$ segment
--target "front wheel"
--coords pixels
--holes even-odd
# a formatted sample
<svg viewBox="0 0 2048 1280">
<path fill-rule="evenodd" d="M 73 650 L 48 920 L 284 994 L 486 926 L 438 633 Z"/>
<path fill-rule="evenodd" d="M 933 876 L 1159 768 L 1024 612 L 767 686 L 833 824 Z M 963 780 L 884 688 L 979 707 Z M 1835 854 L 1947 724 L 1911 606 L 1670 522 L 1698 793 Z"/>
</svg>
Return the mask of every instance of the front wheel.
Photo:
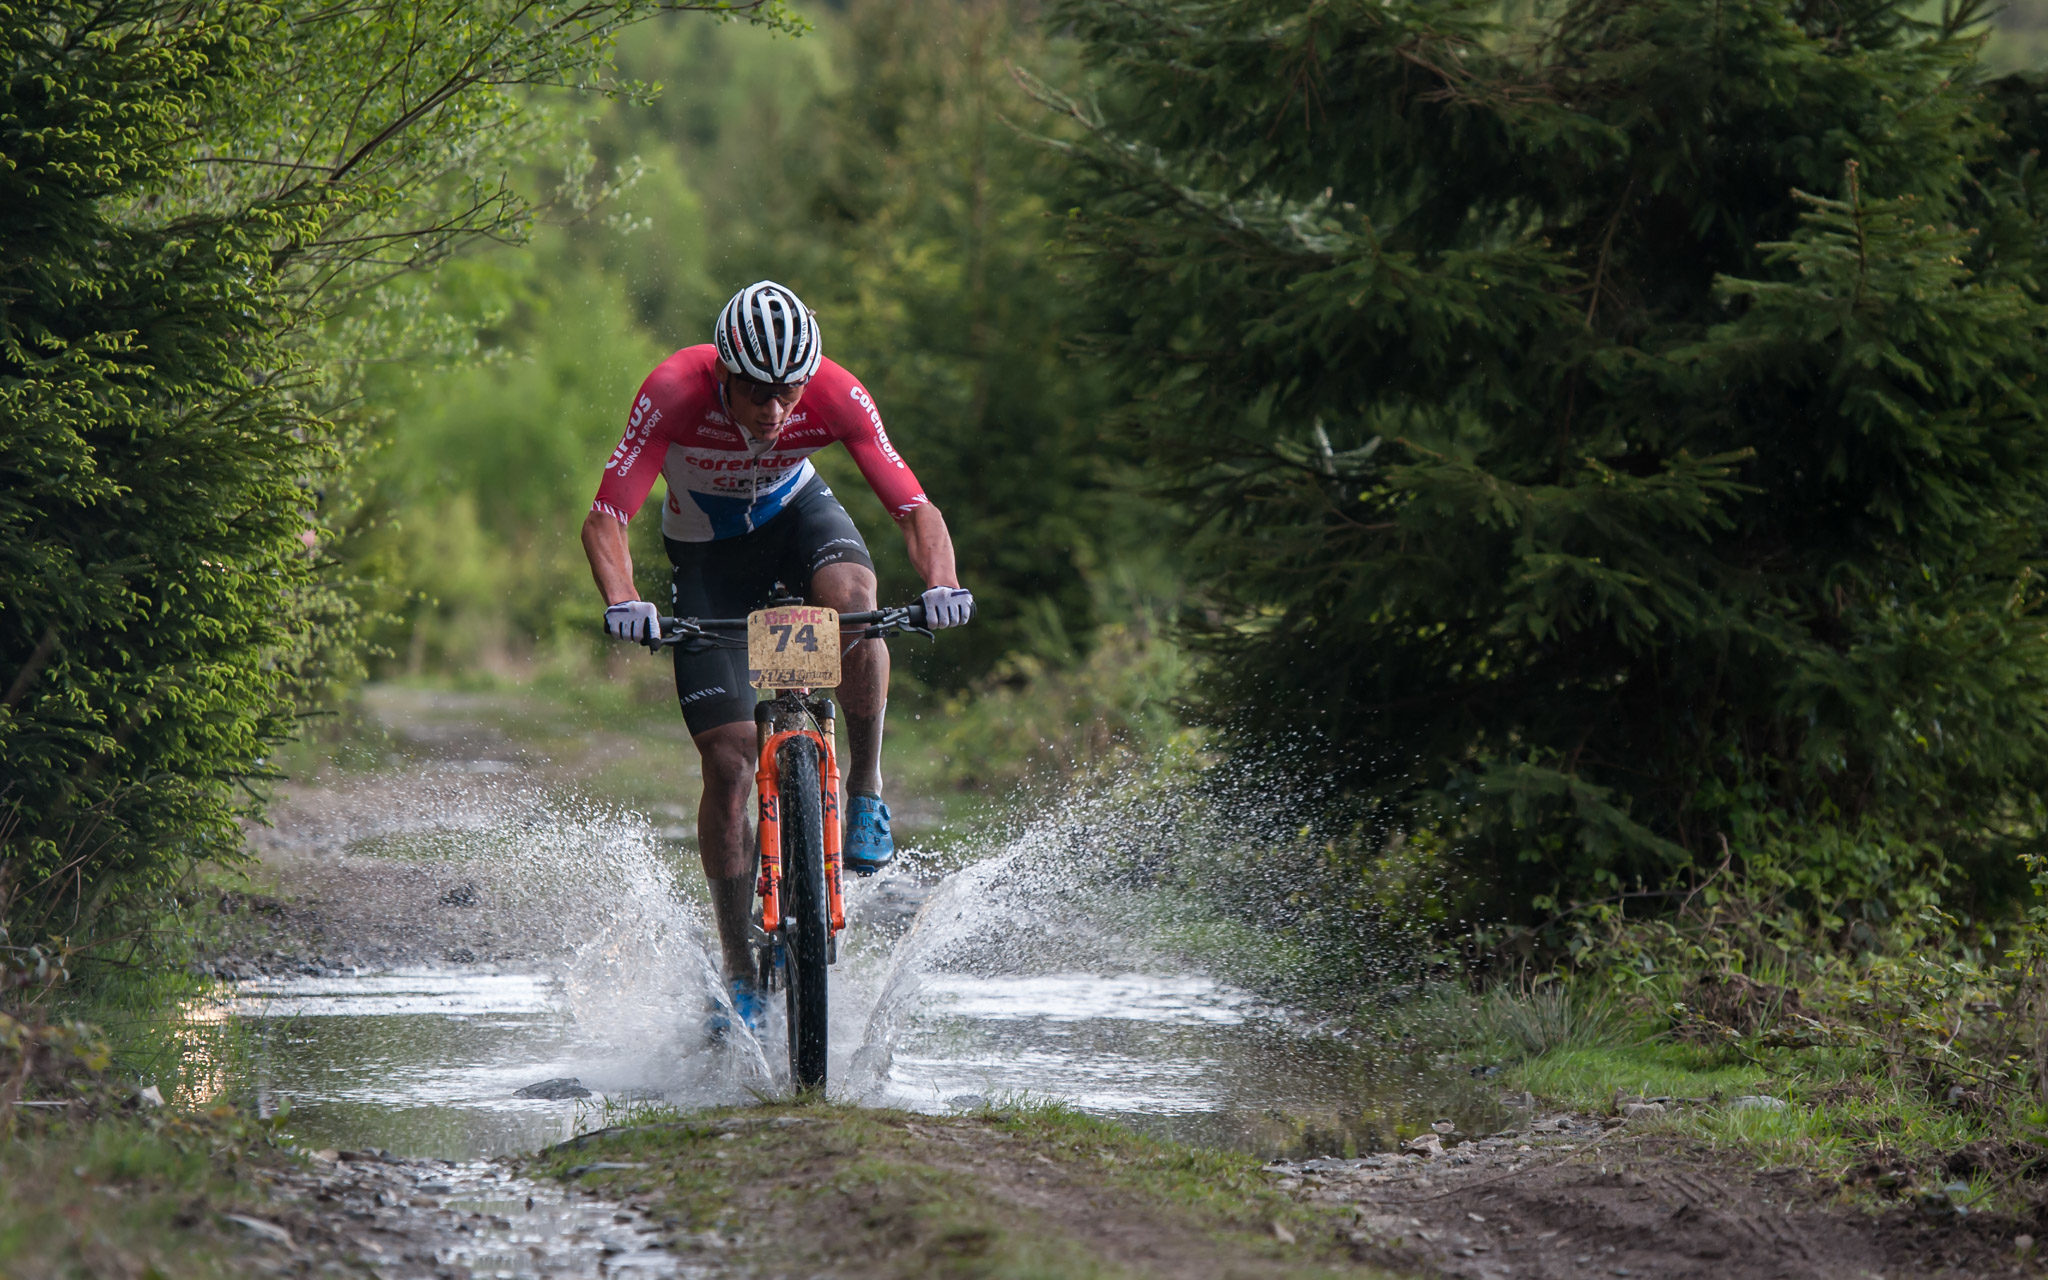
<svg viewBox="0 0 2048 1280">
<path fill-rule="evenodd" d="M 826 1081 L 828 1033 L 827 975 L 829 940 L 829 903 L 825 875 L 819 751 L 816 742 L 806 736 L 788 739 L 778 750 L 781 830 L 783 940 L 787 966 L 786 977 L 789 1058 L 792 1082 L 800 1090 L 821 1088 Z"/>
</svg>

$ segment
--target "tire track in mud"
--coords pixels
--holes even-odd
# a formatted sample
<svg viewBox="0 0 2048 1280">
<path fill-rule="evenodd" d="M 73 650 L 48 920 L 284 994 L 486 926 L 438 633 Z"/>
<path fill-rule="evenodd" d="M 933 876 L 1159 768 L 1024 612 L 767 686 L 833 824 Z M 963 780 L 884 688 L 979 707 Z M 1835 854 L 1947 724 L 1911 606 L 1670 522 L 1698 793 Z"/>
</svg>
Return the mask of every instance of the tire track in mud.
<svg viewBox="0 0 2048 1280">
<path fill-rule="evenodd" d="M 1275 1163 L 1268 1167 L 1282 1187 L 1314 1203 L 1352 1209 L 1354 1257 L 1387 1266 L 1468 1280 L 1572 1280 L 1592 1276 L 1733 1280 L 1796 1277 L 1824 1280 L 1883 1280 L 1900 1276 L 2038 1274 L 2014 1248 L 2028 1225 L 1995 1214 L 1930 1218 L 1902 1208 L 1874 1214 L 1843 1202 L 1837 1189 L 1798 1171 L 1759 1169 L 1673 1136 L 1631 1133 L 1616 1121 L 1580 1116 L 1549 1116 L 1529 1128 L 1469 1142 L 1445 1153 Z"/>
</svg>

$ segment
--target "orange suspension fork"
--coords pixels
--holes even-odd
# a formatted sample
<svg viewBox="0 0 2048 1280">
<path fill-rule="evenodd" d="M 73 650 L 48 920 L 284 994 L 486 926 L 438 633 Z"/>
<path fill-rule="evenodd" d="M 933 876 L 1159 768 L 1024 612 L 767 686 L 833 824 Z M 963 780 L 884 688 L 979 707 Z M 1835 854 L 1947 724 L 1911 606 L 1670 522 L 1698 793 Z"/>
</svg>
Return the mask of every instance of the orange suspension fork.
<svg viewBox="0 0 2048 1280">
<path fill-rule="evenodd" d="M 771 735 L 763 745 L 757 768 L 758 819 L 757 824 L 760 869 L 757 893 L 763 903 L 762 928 L 772 934 L 780 925 L 780 886 L 781 874 L 779 782 L 774 764 L 774 749 L 785 735 Z"/>
<path fill-rule="evenodd" d="M 841 858 L 842 830 L 840 800 L 841 783 L 834 742 L 837 735 L 829 732 L 823 735 L 825 767 L 822 811 L 824 822 L 823 841 L 831 933 L 835 935 L 845 927 L 844 910 L 841 889 Z"/>
<path fill-rule="evenodd" d="M 809 730 L 787 730 L 767 736 L 757 764 L 758 828 L 760 875 L 756 891 L 763 901 L 762 929 L 772 933 L 781 923 L 780 893 L 781 885 L 780 813 L 781 805 L 776 755 L 781 745 L 790 738 L 807 737 L 819 743 L 823 753 L 822 796 L 824 870 L 828 890 L 830 929 L 835 934 L 844 928 L 844 911 L 841 884 L 840 780 L 833 737 Z"/>
</svg>

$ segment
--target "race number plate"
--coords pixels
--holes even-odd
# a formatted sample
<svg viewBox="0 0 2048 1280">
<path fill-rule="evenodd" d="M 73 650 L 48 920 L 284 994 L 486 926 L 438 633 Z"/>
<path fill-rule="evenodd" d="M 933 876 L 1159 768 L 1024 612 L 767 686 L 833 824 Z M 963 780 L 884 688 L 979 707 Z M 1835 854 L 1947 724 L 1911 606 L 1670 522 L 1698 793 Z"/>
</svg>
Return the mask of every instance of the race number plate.
<svg viewBox="0 0 2048 1280">
<path fill-rule="evenodd" d="M 793 606 L 755 611 L 749 615 L 748 646 L 750 684 L 757 689 L 836 688 L 841 681 L 841 652 L 837 611 L 827 607 Z"/>
</svg>

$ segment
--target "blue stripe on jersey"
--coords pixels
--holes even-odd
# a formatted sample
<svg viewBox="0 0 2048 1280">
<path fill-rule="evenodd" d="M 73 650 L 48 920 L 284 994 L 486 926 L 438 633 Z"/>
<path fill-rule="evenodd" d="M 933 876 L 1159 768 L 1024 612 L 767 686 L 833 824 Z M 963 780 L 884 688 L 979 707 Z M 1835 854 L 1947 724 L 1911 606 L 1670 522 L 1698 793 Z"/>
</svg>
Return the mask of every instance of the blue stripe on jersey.
<svg viewBox="0 0 2048 1280">
<path fill-rule="evenodd" d="M 719 540 L 737 536 L 750 531 L 747 516 L 749 502 L 744 499 L 727 498 L 694 491 L 686 491 L 686 496 L 706 517 L 710 526 L 710 540 Z"/>
<path fill-rule="evenodd" d="M 710 540 L 715 541 L 742 535 L 760 527 L 782 511 L 802 488 L 804 479 L 815 471 L 806 464 L 790 472 L 779 486 L 772 488 L 764 486 L 752 501 L 692 490 L 685 491 L 698 509 L 703 512 L 710 525 Z"/>
</svg>

